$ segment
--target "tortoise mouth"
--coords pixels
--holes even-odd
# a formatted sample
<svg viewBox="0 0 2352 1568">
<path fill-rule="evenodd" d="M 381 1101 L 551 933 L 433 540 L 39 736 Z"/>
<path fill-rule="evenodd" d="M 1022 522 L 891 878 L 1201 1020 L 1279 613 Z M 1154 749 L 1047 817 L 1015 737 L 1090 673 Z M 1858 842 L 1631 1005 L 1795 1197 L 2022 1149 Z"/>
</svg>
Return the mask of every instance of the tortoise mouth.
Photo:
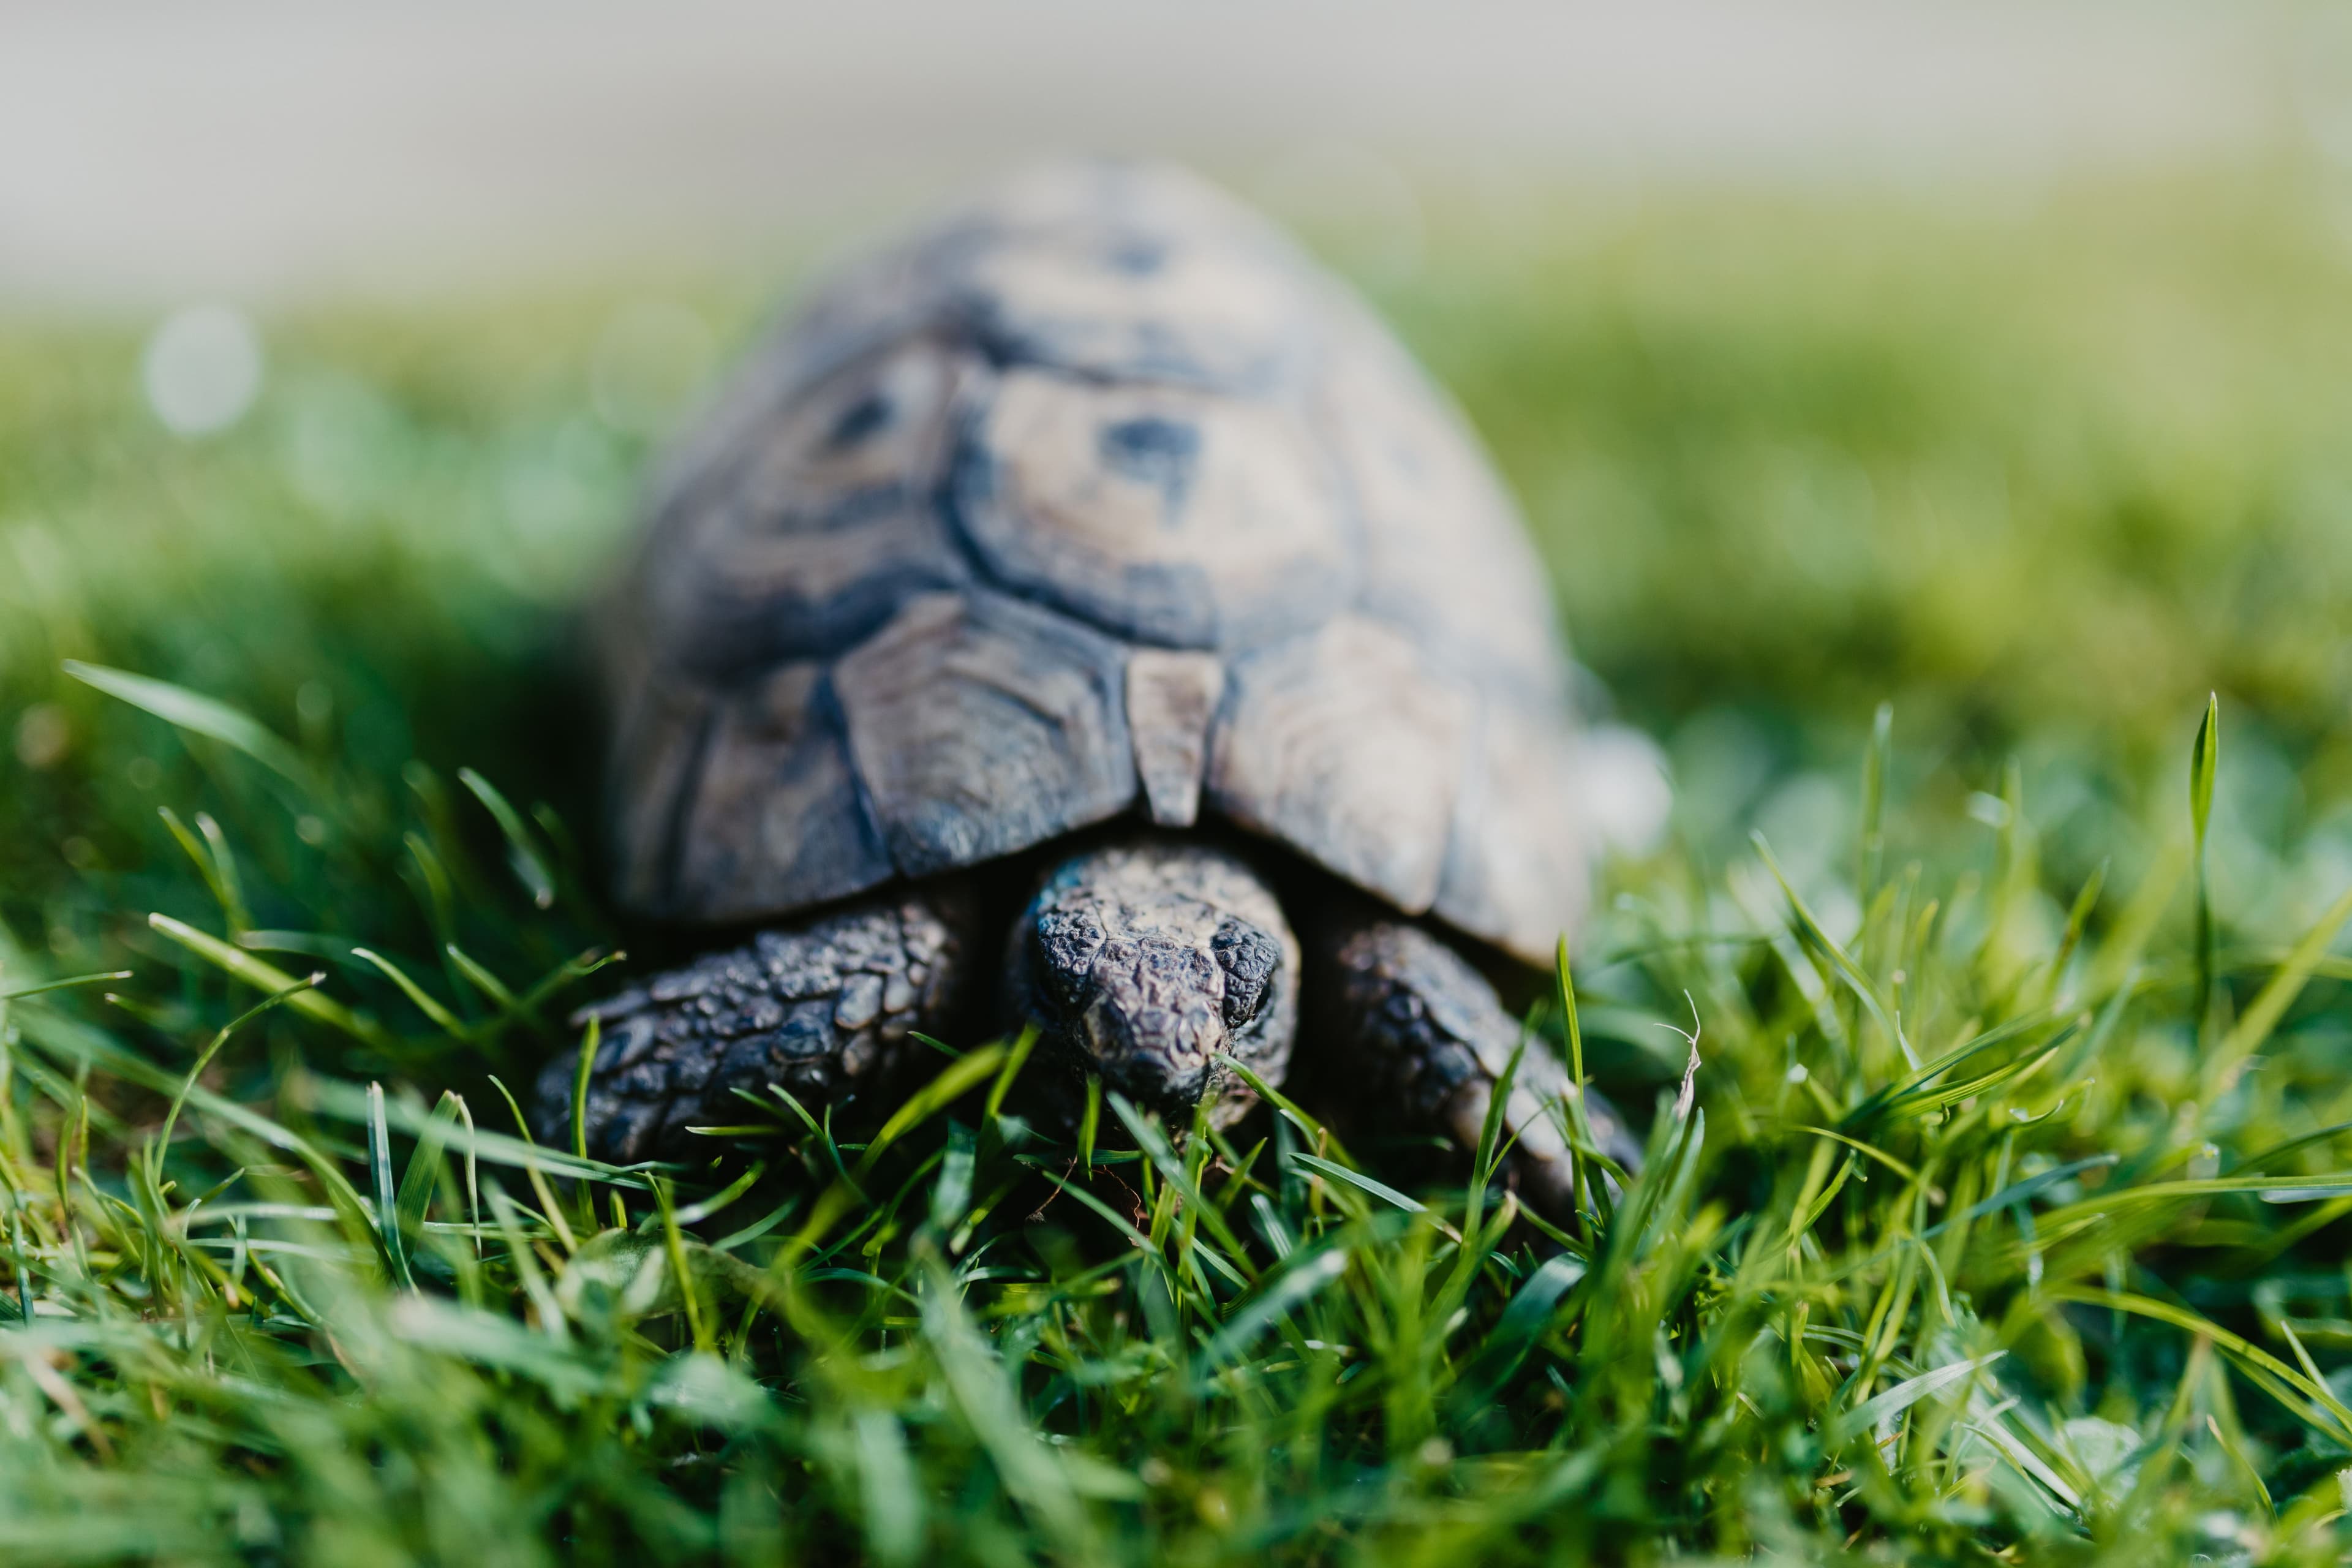
<svg viewBox="0 0 2352 1568">
<path fill-rule="evenodd" d="M 1229 1046 L 1217 998 L 1203 994 L 1181 998 L 1124 998 L 1114 988 L 1109 994 L 1098 994 L 1079 1018 L 1078 1045 L 1107 1087 L 1144 1106 L 1188 1115 L 1208 1088 L 1213 1059 Z"/>
</svg>

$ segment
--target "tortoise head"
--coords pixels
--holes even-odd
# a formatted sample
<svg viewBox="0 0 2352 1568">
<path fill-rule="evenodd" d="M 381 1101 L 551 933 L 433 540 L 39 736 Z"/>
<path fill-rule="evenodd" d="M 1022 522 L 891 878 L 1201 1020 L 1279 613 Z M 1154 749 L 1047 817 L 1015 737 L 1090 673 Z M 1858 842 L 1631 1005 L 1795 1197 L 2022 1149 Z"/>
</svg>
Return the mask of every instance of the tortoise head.
<svg viewBox="0 0 2352 1568">
<path fill-rule="evenodd" d="M 1278 1080 L 1295 1033 L 1297 945 L 1270 889 L 1238 860 L 1208 846 L 1178 838 L 1151 838 L 1075 856 L 1049 876 L 1012 936 L 1013 995 L 1044 1032 L 1044 1043 L 1071 1068 L 1100 1076 L 1106 1087 L 1185 1125 L 1204 1096 L 1219 1121 L 1241 1113 L 1250 1100 L 1230 1068 L 1234 1058 Z"/>
</svg>

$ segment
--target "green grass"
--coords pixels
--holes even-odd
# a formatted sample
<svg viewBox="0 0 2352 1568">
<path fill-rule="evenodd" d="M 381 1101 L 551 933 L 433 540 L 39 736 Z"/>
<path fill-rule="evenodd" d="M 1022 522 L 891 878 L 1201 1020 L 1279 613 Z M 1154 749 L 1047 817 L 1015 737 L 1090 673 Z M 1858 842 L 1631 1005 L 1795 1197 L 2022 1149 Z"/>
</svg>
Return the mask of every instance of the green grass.
<svg viewBox="0 0 2352 1568">
<path fill-rule="evenodd" d="M 14 1563 L 1521 1561 L 2338 1562 L 2352 1451 L 2352 1021 L 2336 937 L 2351 880 L 2352 527 L 2352 268 L 2343 239 L 2292 183 L 2072 191 L 2035 210 L 1961 216 L 1818 202 L 1563 203 L 1507 237 L 1441 222 L 1429 269 L 1381 299 L 1474 413 L 1527 500 L 1587 663 L 1674 761 L 1679 804 L 1667 845 L 1619 864 L 1575 960 L 1582 1052 L 1600 1084 L 1651 1123 L 1643 1174 L 1556 1238 L 1480 1184 L 1396 1194 L 1390 1151 L 1339 1148 L 1303 1111 L 1184 1140 L 1107 1105 L 1094 1159 L 1017 1115 L 1018 1042 L 971 1042 L 899 1122 L 717 1139 L 709 1163 L 618 1172 L 524 1143 L 500 1090 L 580 1043 L 561 1020 L 661 934 L 620 927 L 596 891 L 594 719 L 576 656 L 645 445 L 595 414 L 596 345 L 625 292 L 276 318 L 266 399 L 236 431 L 194 445 L 164 436 L 137 401 L 137 325 L 0 326 L 0 1557 Z M 761 290 L 705 282 L 688 294 L 731 342 Z M 1701 1063 L 1688 1115 L 1674 1100 L 1695 1012 Z M 1559 1007 L 1538 1014 L 1531 1049 L 1562 1048 Z M 172 683 L 70 679 L 67 659 Z"/>
</svg>

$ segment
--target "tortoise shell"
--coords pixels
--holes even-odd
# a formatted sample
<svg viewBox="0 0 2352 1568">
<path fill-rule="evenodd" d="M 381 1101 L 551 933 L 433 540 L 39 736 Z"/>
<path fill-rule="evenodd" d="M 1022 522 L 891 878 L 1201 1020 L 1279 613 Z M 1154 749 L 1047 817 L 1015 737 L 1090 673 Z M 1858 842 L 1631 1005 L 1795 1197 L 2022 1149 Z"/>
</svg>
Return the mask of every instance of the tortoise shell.
<svg viewBox="0 0 2352 1568">
<path fill-rule="evenodd" d="M 645 914 L 715 922 L 760 919 L 1010 854 L 1131 812 L 1179 828 L 1208 815 L 1271 838 L 1398 907 L 1538 960 L 1580 911 L 1586 862 L 1570 774 L 1566 663 L 1542 571 L 1511 504 L 1461 418 L 1360 302 L 1262 220 L 1195 177 L 1166 166 L 1087 163 L 1031 170 L 833 282 L 752 358 L 665 468 L 646 537 L 612 617 L 618 853 L 624 900 Z"/>
</svg>

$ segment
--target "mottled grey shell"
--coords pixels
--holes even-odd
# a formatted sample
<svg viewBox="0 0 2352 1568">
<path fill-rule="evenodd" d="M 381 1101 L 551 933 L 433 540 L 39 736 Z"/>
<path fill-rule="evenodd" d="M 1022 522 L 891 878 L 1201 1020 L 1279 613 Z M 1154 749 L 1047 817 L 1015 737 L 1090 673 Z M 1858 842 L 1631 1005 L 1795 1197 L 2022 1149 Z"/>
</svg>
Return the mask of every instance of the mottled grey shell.
<svg viewBox="0 0 2352 1568">
<path fill-rule="evenodd" d="M 1360 302 L 1260 219 L 1195 177 L 1167 166 L 1085 163 L 1033 169 L 834 282 L 761 351 L 673 458 L 656 489 L 652 526 L 614 616 L 618 843 L 624 899 L 645 913 L 715 922 L 762 918 L 1011 853 L 1129 813 L 1181 827 L 1205 813 L 1273 838 L 1399 907 L 1538 959 L 1578 914 L 1586 885 L 1562 653 L 1542 572 L 1511 504 L 1460 418 Z"/>
</svg>

